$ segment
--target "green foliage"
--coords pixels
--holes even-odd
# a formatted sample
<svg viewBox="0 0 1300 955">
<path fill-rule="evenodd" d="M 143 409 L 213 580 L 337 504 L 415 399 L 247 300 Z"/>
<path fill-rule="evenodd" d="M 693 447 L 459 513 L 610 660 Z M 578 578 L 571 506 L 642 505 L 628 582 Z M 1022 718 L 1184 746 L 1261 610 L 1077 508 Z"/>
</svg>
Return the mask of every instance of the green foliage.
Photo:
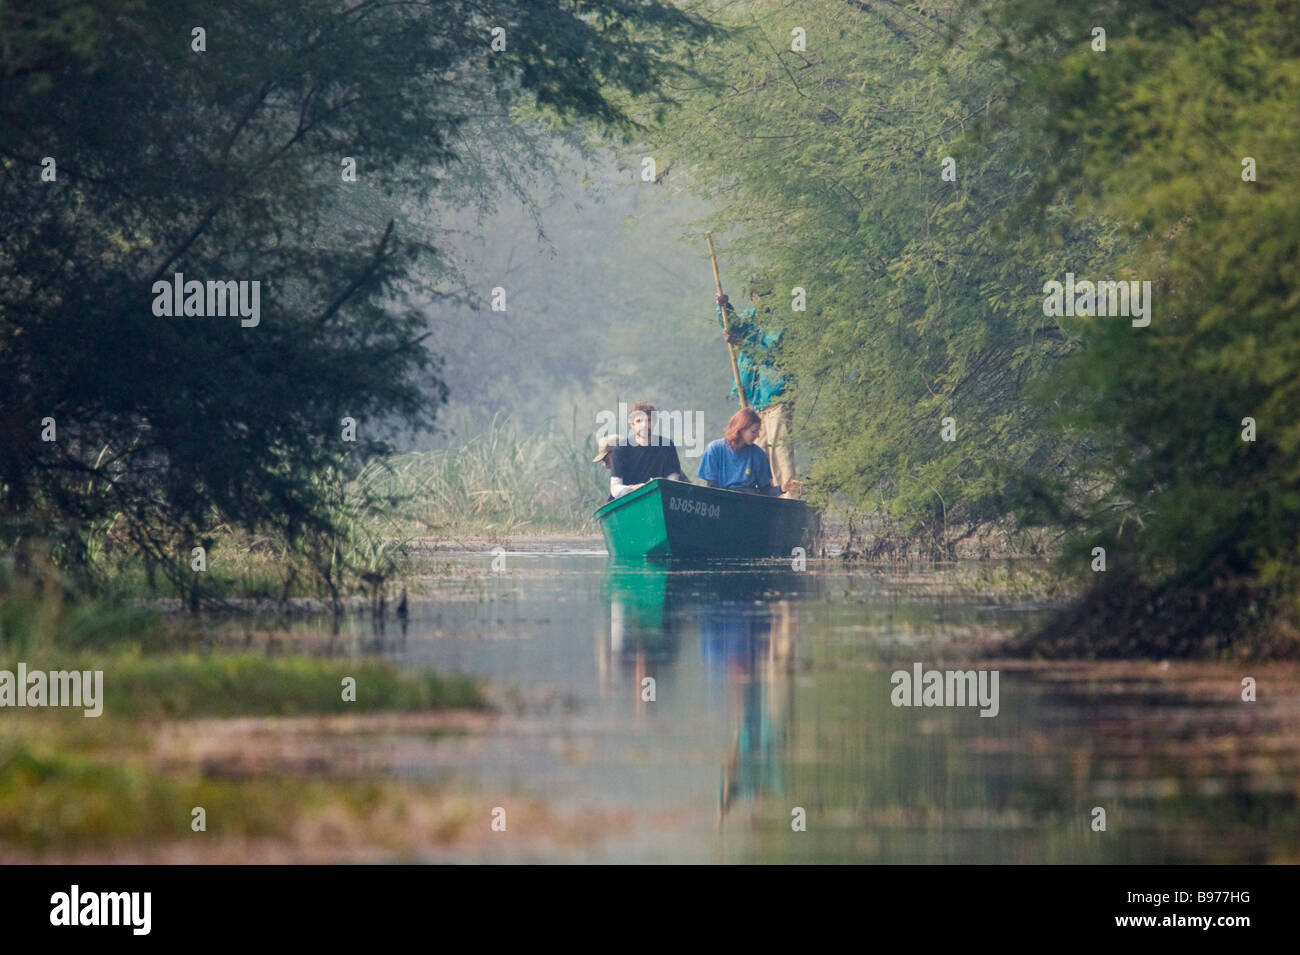
<svg viewBox="0 0 1300 955">
<path fill-rule="evenodd" d="M 273 657 L 251 654 L 157 655 L 112 658 L 95 665 L 105 669 L 105 714 L 145 718 L 191 718 L 204 716 L 279 715 L 389 711 L 414 711 L 458 707 L 480 708 L 486 705 L 477 681 L 469 677 L 422 672 L 414 675 L 401 674 L 384 661 L 323 660 L 305 657 Z M 342 700 L 342 679 L 350 676 L 358 682 L 355 702 Z M 65 664 L 49 664 L 49 668 L 93 668 L 93 661 L 80 660 Z"/>
<path fill-rule="evenodd" d="M 238 0 L 219 9 L 190 0 L 165 3 L 6 0 L 0 11 L 0 295 L 0 529 L 24 565 L 33 540 L 50 539 L 64 566 L 86 565 L 107 527 L 180 589 L 194 589 L 188 554 L 220 522 L 293 540 L 334 536 L 319 477 L 330 468 L 355 471 L 387 447 L 391 421 L 418 429 L 431 425 L 446 390 L 423 339 L 427 317 L 409 296 L 413 269 L 442 267 L 432 247 L 386 223 L 339 216 L 353 201 L 340 175 L 343 156 L 357 159 L 359 184 L 415 202 L 481 200 L 483 182 L 443 173 L 460 158 L 481 156 L 458 141 L 468 119 L 528 101 L 556 120 L 588 119 L 602 127 L 629 129 L 632 122 L 612 93 L 647 104 L 661 98 L 664 78 L 686 74 L 669 53 L 709 32 L 703 21 L 666 3 L 640 0 L 390 4 L 368 0 L 343 6 L 324 0 Z M 230 317 L 156 317 L 152 284 L 179 272 L 191 279 L 261 282 L 261 324 L 249 329 Z M 360 423 L 356 446 L 339 440 L 344 416 Z M 506 51 L 490 53 L 490 28 L 506 29 Z M 41 158 L 57 160 L 58 181 L 41 182 Z M 205 53 L 190 48 L 195 25 L 207 29 Z M 40 440 L 44 417 L 55 419 L 58 441 Z M 332 549 L 310 547 L 327 569 Z"/>
<path fill-rule="evenodd" d="M 0 570 L 0 653 L 17 657 L 53 651 L 102 651 L 112 647 L 130 646 L 153 649 L 175 642 L 176 631 L 165 628 L 157 614 L 136 605 L 119 600 L 87 598 L 68 589 L 66 582 L 49 572 L 40 580 L 15 576 L 10 570 Z"/>
<path fill-rule="evenodd" d="M 1296 32 L 1300 5 L 1283 0 L 1236 4 L 1116 4 L 1081 12 L 1068 3 L 1013 3 L 998 11 L 993 21 L 1011 39 L 1041 26 L 1038 44 L 1008 43 L 1010 67 L 1025 85 L 1008 91 L 1013 116 L 1038 145 L 1034 174 L 1042 181 L 1041 196 L 1075 195 L 1074 217 L 1107 216 L 1135 224 L 1123 256 L 1102 248 L 1074 269 L 1153 280 L 1156 298 L 1149 328 L 1132 328 L 1125 320 L 1076 320 L 1081 347 L 1051 391 L 1066 413 L 1060 422 L 1097 448 L 1096 481 L 1089 493 L 1061 503 L 1078 555 L 1097 542 L 1113 546 L 1109 569 L 1155 586 L 1199 591 L 1203 598 L 1177 615 L 1186 622 L 1205 612 L 1205 593 L 1215 607 L 1233 597 L 1227 616 L 1249 614 L 1260 593 L 1295 594 L 1300 586 L 1300 421 L 1294 412 L 1300 397 L 1300 291 L 1295 266 L 1300 250 L 1294 158 L 1300 150 L 1300 36 Z M 1095 53 L 1084 40 L 1093 22 L 1107 24 L 1107 52 Z M 1257 182 L 1242 181 L 1244 157 L 1257 163 Z M 1257 441 L 1242 440 L 1243 418 L 1257 422 Z"/>
<path fill-rule="evenodd" d="M 576 533 L 587 527 L 593 510 L 605 501 L 608 491 L 608 476 L 603 466 L 590 463 L 596 448 L 595 440 L 577 427 L 576 417 L 571 430 L 565 432 L 549 421 L 538 427 L 524 427 L 502 416 L 495 416 L 485 425 L 478 425 L 465 416 L 456 431 L 466 437 L 456 438 L 438 450 L 397 456 L 386 471 L 386 490 L 400 503 L 396 516 L 435 534 L 474 533 L 504 536 L 526 530 L 563 530 Z"/>
<path fill-rule="evenodd" d="M 7 846 L 40 849 L 107 846 L 116 841 L 165 838 L 180 839 L 190 832 L 190 816 L 176 807 L 200 806 L 228 824 L 229 835 L 267 835 L 277 831 L 281 812 L 301 812 L 304 804 L 314 802 L 322 787 L 293 780 L 242 781 L 207 780 L 196 774 L 180 780 L 160 773 L 145 764 L 91 757 L 27 740 L 0 740 L 0 837 Z"/>
<path fill-rule="evenodd" d="M 998 105 L 1005 74 L 991 56 L 996 35 L 977 22 L 958 22 L 958 3 L 927 4 L 922 12 L 886 4 L 777 3 L 759 1 L 722 16 L 732 34 L 708 55 L 723 91 L 699 96 L 657 132 L 658 143 L 722 209 L 714 224 L 727 235 L 726 258 L 756 261 L 775 286 L 771 314 L 786 330 L 781 363 L 795 375 L 797 440 L 812 445 L 812 478 L 822 499 L 836 494 L 861 511 L 882 511 L 942 553 L 982 523 L 1002 516 L 1011 497 L 1024 496 L 1059 472 L 1074 449 L 1043 426 L 1052 405 L 1028 400 L 1027 389 L 1075 346 L 1057 323 L 1043 318 L 1038 287 L 1075 251 L 1098 240 L 1097 230 L 1063 229 L 1057 208 L 1047 210 L 1051 241 L 1041 231 L 1010 227 L 996 214 L 1027 197 L 1036 182 L 1022 159 L 1018 129 L 997 124 L 976 140 L 977 121 Z M 794 286 L 808 290 L 808 311 L 795 313 L 788 304 Z M 790 51 L 791 28 L 798 24 L 807 32 L 807 51 Z M 942 418 L 955 418 L 957 441 L 941 441 Z M 942 179 L 944 157 L 956 160 L 956 182 Z"/>
<path fill-rule="evenodd" d="M 236 765 L 223 773 L 210 767 L 159 767 L 152 757 L 148 736 L 106 745 L 103 736 L 83 740 L 74 723 L 47 720 L 36 726 L 29 724 L 24 735 L 0 733 L 0 843 L 10 852 L 23 850 L 77 852 L 128 845 L 137 850 L 194 839 L 190 807 L 205 808 L 207 832 L 219 840 L 258 839 L 292 840 L 304 820 L 320 815 L 329 821 L 329 834 L 335 837 L 340 820 L 359 828 L 383 809 L 399 818 L 404 793 L 382 782 L 301 778 L 286 772 L 247 779 L 248 771 Z M 384 833 L 400 846 L 397 834 Z"/>
<path fill-rule="evenodd" d="M 818 491 L 883 514 L 942 548 L 983 522 L 1012 512 L 1022 523 L 1066 530 L 1066 568 L 1085 574 L 1092 546 L 1106 546 L 1112 587 L 1088 612 L 1112 608 L 1121 627 L 1158 607 L 1177 620 L 1150 641 L 1167 652 L 1200 652 L 1262 619 L 1260 596 L 1275 610 L 1300 607 L 1279 595 L 1300 593 L 1300 426 L 1296 422 L 1300 229 L 1294 216 L 1300 70 L 1295 0 L 1223 4 L 1012 2 L 791 4 L 761 1 L 722 15 L 731 32 L 707 57 L 723 89 L 701 97 L 657 132 L 661 143 L 686 163 L 698 189 L 724 205 L 715 225 L 729 227 L 729 253 L 751 257 L 773 276 L 787 333 L 781 360 L 797 377 L 797 438 L 812 443 Z M 1080 278 L 1152 281 L 1155 300 L 1151 326 L 1137 329 L 1124 317 L 1044 318 L 1043 284 L 1070 271 Z M 782 298 L 793 285 L 808 289 L 809 311 L 786 313 Z M 955 418 L 957 441 L 939 442 L 940 418 Z M 789 50 L 793 26 L 807 30 L 807 51 Z M 939 176 L 944 156 L 956 159 L 956 182 Z M 1257 165 L 1257 182 L 1242 181 L 1245 157 Z M 1258 440 L 1242 441 L 1246 417 L 1256 421 Z M 1093 49 L 1095 26 L 1106 29 L 1106 50 Z"/>
</svg>

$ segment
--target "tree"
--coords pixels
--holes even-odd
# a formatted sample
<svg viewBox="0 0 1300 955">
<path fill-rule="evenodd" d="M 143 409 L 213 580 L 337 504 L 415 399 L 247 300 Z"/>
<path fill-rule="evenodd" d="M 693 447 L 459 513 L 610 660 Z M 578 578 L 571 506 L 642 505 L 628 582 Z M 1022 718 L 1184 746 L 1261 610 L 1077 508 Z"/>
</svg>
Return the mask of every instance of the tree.
<svg viewBox="0 0 1300 955">
<path fill-rule="evenodd" d="M 1064 480 L 1077 447 L 1044 426 L 1052 406 L 1030 397 L 1030 388 L 1074 348 L 1074 337 L 1041 312 L 1040 278 L 1085 247 L 1108 241 L 1106 225 L 1068 226 L 1057 206 L 1047 207 L 1037 229 L 1006 221 L 1002 214 L 1027 199 L 1037 184 L 1022 156 L 1019 129 L 998 120 L 980 128 L 980 119 L 1001 112 L 1006 73 L 993 56 L 996 34 L 975 18 L 961 18 L 959 2 L 928 4 L 922 9 L 886 2 L 768 2 L 760 0 L 722 18 L 731 33 L 703 57 L 721 92 L 698 95 L 657 129 L 654 139 L 669 162 L 680 163 L 702 193 L 723 205 L 713 223 L 728 239 L 729 252 L 761 266 L 777 286 L 774 308 L 786 330 L 781 362 L 795 375 L 797 437 L 813 445 L 813 479 L 824 499 L 834 494 L 864 512 L 884 511 L 898 520 L 904 532 L 944 555 L 962 538 L 1005 514 L 1013 501 L 1042 501 L 1046 488 Z M 806 291 L 806 311 L 794 310 L 796 287 Z M 1046 519 L 1025 507 L 1027 522 Z"/>
<path fill-rule="evenodd" d="M 1106 216 L 1133 224 L 1120 253 L 1097 252 L 1077 262 L 1077 273 L 1151 281 L 1154 295 L 1149 327 L 1136 327 L 1120 317 L 1073 320 L 1082 345 L 1051 390 L 1065 412 L 1059 423 L 1098 449 L 1098 480 L 1091 493 L 1058 501 L 1063 521 L 1073 531 L 1068 557 L 1080 568 L 1095 545 L 1108 547 L 1108 568 L 1084 603 L 1054 623 L 1089 653 L 1123 653 L 1134 636 L 1151 652 L 1175 655 L 1244 647 L 1246 637 L 1277 635 L 1279 614 L 1294 617 L 1300 597 L 1300 423 L 1294 411 L 1300 398 L 1300 290 L 1295 269 L 1300 243 L 1294 172 L 1300 134 L 1295 118 L 1300 99 L 1300 4 L 1279 0 L 1231 4 L 1107 4 L 1083 10 L 1067 2 L 1032 2 L 997 7 L 989 20 L 1005 37 L 1006 64 L 1020 84 L 1006 89 L 1011 117 L 1025 129 L 1042 202 L 1069 197 L 1076 222 Z M 1106 52 L 1088 42 L 1096 25 L 1106 29 Z"/>
<path fill-rule="evenodd" d="M 559 123 L 581 118 L 613 131 L 633 128 L 623 102 L 664 102 L 663 80 L 684 74 L 682 47 L 710 32 L 704 20 L 656 0 L 352 3 L 323 0 L 237 0 L 219 9 L 190 0 L 148 5 L 134 0 L 6 0 L 0 8 L 0 340 L 0 519 L 11 544 L 52 536 L 66 565 L 84 563 L 88 542 L 112 522 L 152 567 L 189 582 L 189 553 L 215 521 L 273 530 L 295 541 L 330 532 L 318 476 L 386 449 L 383 422 L 395 416 L 418 427 L 430 425 L 446 392 L 422 338 L 424 317 L 402 297 L 403 282 L 436 252 L 387 224 L 341 223 L 334 213 L 347 198 L 350 159 L 358 181 L 419 202 L 439 196 L 438 178 L 463 153 L 456 136 L 470 117 L 527 101 Z M 187 280 L 246 283 L 248 316 L 157 315 L 155 282 Z M 355 443 L 342 439 L 344 417 L 358 422 Z"/>
</svg>

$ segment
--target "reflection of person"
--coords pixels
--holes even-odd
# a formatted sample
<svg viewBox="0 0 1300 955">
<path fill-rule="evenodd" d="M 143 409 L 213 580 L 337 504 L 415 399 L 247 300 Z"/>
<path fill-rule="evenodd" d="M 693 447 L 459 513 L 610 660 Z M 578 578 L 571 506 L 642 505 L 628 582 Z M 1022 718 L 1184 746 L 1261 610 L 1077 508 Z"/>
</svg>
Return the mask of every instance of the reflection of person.
<svg viewBox="0 0 1300 955">
<path fill-rule="evenodd" d="M 708 486 L 722 489 L 748 491 L 774 496 L 784 493 L 797 494 L 802 488 L 802 484 L 790 477 L 782 486 L 773 485 L 767 454 L 756 443 L 761 430 L 759 415 L 751 409 L 745 408 L 733 414 L 721 439 L 716 439 L 707 446 L 697 475 L 706 481 Z"/>
<path fill-rule="evenodd" d="M 729 330 L 725 340 L 737 349 L 737 365 L 746 400 L 759 415 L 762 428 L 758 444 L 768 456 L 774 482 L 779 488 L 795 476 L 794 457 L 790 434 L 792 407 L 787 394 L 790 377 L 776 370 L 775 361 L 784 333 L 761 328 L 756 321 L 760 295 L 755 291 L 750 294 L 752 308 L 737 314 L 725 294 L 719 294 L 716 313 L 719 323 Z M 734 384 L 731 395 L 738 396 Z M 728 319 L 723 321 L 724 309 Z"/>
<path fill-rule="evenodd" d="M 720 797 L 720 813 L 725 816 L 737 799 L 752 798 L 766 792 L 781 794 L 784 790 L 783 753 L 789 712 L 782 698 L 789 687 L 788 671 L 772 665 L 774 652 L 788 653 L 788 647 L 774 648 L 773 616 L 770 609 L 756 609 L 732 601 L 701 605 L 700 627 L 703 658 L 711 688 L 725 689 L 726 703 L 732 722 L 732 736 L 723 770 Z"/>
<path fill-rule="evenodd" d="M 627 440 L 616 445 L 612 454 L 610 489 L 611 497 L 617 498 L 655 478 L 664 478 L 685 481 L 675 445 L 671 441 L 651 433 L 654 411 L 653 406 L 646 402 L 639 402 L 630 409 L 628 420 L 631 430 Z"/>
</svg>

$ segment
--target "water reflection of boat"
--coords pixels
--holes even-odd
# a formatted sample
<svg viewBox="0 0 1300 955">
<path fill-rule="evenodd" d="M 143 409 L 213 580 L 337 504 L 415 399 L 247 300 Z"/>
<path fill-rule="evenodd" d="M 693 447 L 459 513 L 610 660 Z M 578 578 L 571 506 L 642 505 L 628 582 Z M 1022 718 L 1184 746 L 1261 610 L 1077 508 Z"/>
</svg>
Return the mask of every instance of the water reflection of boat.
<svg viewBox="0 0 1300 955">
<path fill-rule="evenodd" d="M 667 659 L 676 655 L 677 634 L 671 618 L 666 609 L 670 604 L 670 576 L 663 567 L 652 565 L 635 566 L 613 566 L 607 569 L 605 583 L 610 602 L 610 639 L 612 652 L 617 654 L 629 650 L 641 650 L 656 659 Z"/>
<path fill-rule="evenodd" d="M 723 569 L 678 561 L 668 564 L 646 562 L 610 564 L 605 582 L 610 602 L 609 639 L 599 639 L 598 660 L 604 691 L 628 692 L 638 713 L 647 713 L 647 703 L 641 692 L 644 678 L 670 679 L 679 646 L 694 631 L 700 635 L 708 710 L 721 710 L 730 723 L 720 791 L 720 811 L 724 817 L 737 801 L 784 792 L 784 749 L 792 714 L 796 599 L 814 586 L 814 575 L 761 565 Z"/>
<path fill-rule="evenodd" d="M 806 539 L 812 528 L 815 513 L 802 501 L 712 488 L 664 479 L 656 479 L 598 509 L 593 516 L 600 527 L 609 553 L 617 558 L 714 557 L 751 558 L 790 556 L 795 547 L 808 545 Z"/>
<path fill-rule="evenodd" d="M 658 681 L 667 675 L 659 666 L 676 659 L 680 633 L 669 610 L 680 597 L 672 577 L 663 566 L 650 563 L 607 567 L 605 582 L 610 608 L 608 640 L 598 636 L 597 663 L 601 677 L 602 693 L 607 693 L 623 682 L 615 677 L 616 670 L 624 670 L 632 677 L 636 711 L 645 712 L 645 677 L 650 676 Z"/>
</svg>

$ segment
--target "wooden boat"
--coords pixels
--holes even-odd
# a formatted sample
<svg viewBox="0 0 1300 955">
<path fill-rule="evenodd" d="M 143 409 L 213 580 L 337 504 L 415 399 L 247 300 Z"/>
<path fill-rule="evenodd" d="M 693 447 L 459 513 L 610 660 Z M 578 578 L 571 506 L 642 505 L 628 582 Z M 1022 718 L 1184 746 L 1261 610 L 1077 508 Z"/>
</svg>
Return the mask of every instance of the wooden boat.
<svg viewBox="0 0 1300 955">
<path fill-rule="evenodd" d="M 599 508 L 594 516 L 602 531 L 609 554 L 617 558 L 717 557 L 734 558 L 791 557 L 794 547 L 807 546 L 806 538 L 814 526 L 815 512 L 802 501 L 713 488 L 659 478 Z"/>
</svg>

